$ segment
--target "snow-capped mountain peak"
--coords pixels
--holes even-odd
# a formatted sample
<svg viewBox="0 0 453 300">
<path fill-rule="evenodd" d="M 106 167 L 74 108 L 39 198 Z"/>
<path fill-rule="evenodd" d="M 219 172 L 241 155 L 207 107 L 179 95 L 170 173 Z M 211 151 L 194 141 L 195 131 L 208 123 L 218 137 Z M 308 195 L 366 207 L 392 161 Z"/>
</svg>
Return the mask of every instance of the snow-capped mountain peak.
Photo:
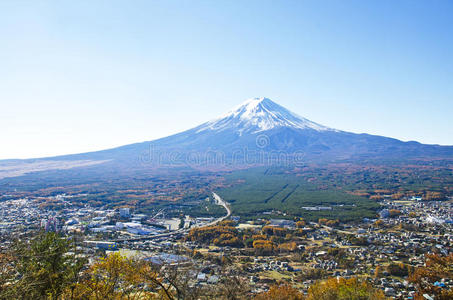
<svg viewBox="0 0 453 300">
<path fill-rule="evenodd" d="M 235 129 L 241 134 L 245 132 L 250 133 L 256 133 L 281 127 L 288 127 L 296 129 L 310 129 L 320 131 L 333 130 L 329 128 L 299 116 L 274 102 L 268 98 L 262 97 L 258 98 L 252 98 L 247 100 L 243 103 L 220 117 L 204 124 L 200 126 L 197 132 L 208 130 L 222 131 L 228 129 Z"/>
</svg>

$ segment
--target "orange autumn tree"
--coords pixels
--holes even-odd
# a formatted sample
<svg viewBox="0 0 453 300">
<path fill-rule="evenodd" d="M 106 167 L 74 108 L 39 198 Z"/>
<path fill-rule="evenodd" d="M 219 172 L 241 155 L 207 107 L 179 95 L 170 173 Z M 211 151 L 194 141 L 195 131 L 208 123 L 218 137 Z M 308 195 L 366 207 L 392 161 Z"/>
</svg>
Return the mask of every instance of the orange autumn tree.
<svg viewBox="0 0 453 300">
<path fill-rule="evenodd" d="M 401 215 L 401 211 L 396 209 L 390 209 L 389 212 L 389 216 L 391 217 L 395 217 Z"/>
<path fill-rule="evenodd" d="M 424 197 L 424 200 L 429 201 L 433 201 L 442 200 L 446 198 L 445 195 L 441 192 L 437 192 L 427 191 Z"/>
<path fill-rule="evenodd" d="M 85 280 L 81 281 L 76 287 L 71 297 L 78 299 L 86 298 L 87 299 L 121 299 L 126 297 L 126 295 L 136 293 L 138 297 L 142 297 L 143 290 L 139 292 L 136 287 L 140 284 L 139 272 L 134 271 L 135 267 L 133 261 L 122 256 L 118 253 L 114 253 L 95 262 L 85 273 Z M 138 298 L 132 297 L 132 299 L 140 299 Z"/>
<path fill-rule="evenodd" d="M 318 218 L 318 223 L 321 225 L 325 225 L 329 220 L 325 218 L 320 218 L 319 220 Z"/>
<path fill-rule="evenodd" d="M 386 299 L 382 291 L 373 288 L 368 282 L 359 280 L 360 279 L 354 277 L 349 279 L 341 278 L 331 278 L 324 281 L 319 281 L 310 287 L 308 291 L 307 300 L 377 300 Z"/>
<path fill-rule="evenodd" d="M 331 227 L 335 227 L 339 225 L 340 224 L 339 220 L 328 220 L 326 224 L 327 226 Z"/>
<path fill-rule="evenodd" d="M 287 242 L 289 243 L 284 243 L 279 245 L 278 248 L 280 251 L 287 252 L 292 252 L 296 250 L 297 248 L 297 244 L 294 242 Z"/>
<path fill-rule="evenodd" d="M 417 291 L 416 299 L 423 299 L 423 294 L 435 295 L 435 299 L 445 300 L 448 299 L 453 299 L 453 289 L 442 288 L 434 285 L 435 282 L 444 279 L 448 279 L 453 280 L 453 252 L 449 256 L 442 256 L 435 254 L 430 254 L 426 255 L 425 267 L 420 267 L 410 274 L 408 280 L 416 285 Z"/>
<path fill-rule="evenodd" d="M 210 244 L 214 244 L 217 246 L 223 246 L 242 247 L 243 245 L 242 241 L 238 237 L 239 233 L 237 229 L 231 226 L 232 225 L 231 221 L 223 221 L 217 225 L 191 229 L 189 233 L 186 238 L 187 240 L 194 241 L 201 243 Z"/>
<path fill-rule="evenodd" d="M 254 300 L 302 300 L 304 299 L 303 294 L 296 289 L 289 285 L 273 285 L 269 290 L 269 291 L 261 293 L 255 296 Z"/>
<path fill-rule="evenodd" d="M 302 228 L 306 226 L 306 222 L 304 220 L 300 220 L 296 222 L 296 227 L 298 228 Z"/>
<path fill-rule="evenodd" d="M 266 240 L 256 240 L 254 241 L 253 242 L 253 248 L 254 248 L 257 255 L 269 255 L 273 253 L 276 248 L 276 246 L 272 241 Z"/>
<path fill-rule="evenodd" d="M 68 293 L 65 298 L 76 299 L 127 299 L 131 300 L 136 299 L 178 299 L 175 295 L 176 291 L 172 285 L 164 281 L 148 262 L 126 258 L 118 253 L 114 253 L 98 260 L 85 272 L 85 277 L 71 292 L 71 297 Z"/>
<path fill-rule="evenodd" d="M 286 228 L 274 226 L 263 226 L 262 231 L 263 234 L 268 235 L 280 236 L 284 236 L 286 235 L 288 231 Z"/>
</svg>

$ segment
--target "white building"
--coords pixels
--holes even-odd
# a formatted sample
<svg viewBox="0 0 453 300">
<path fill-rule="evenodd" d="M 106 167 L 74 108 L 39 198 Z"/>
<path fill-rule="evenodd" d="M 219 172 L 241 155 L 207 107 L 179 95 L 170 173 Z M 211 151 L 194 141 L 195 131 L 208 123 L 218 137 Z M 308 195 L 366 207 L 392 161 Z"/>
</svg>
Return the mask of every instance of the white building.
<svg viewBox="0 0 453 300">
<path fill-rule="evenodd" d="M 126 207 L 124 208 L 120 208 L 119 213 L 120 211 L 120 216 L 126 218 L 130 217 L 130 208 Z"/>
</svg>

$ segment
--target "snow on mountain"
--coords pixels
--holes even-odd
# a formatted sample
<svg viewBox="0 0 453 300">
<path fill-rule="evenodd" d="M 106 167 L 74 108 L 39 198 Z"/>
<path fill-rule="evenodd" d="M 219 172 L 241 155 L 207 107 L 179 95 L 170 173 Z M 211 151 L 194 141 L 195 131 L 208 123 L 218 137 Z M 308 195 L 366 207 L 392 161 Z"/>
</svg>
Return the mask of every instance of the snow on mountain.
<svg viewBox="0 0 453 300">
<path fill-rule="evenodd" d="M 241 167 L 245 164 L 253 165 L 257 161 L 262 164 L 266 157 L 275 161 L 273 156 L 283 154 L 285 158 L 298 157 L 302 152 L 304 162 L 357 161 L 389 161 L 413 159 L 453 159 L 453 146 L 426 145 L 415 142 L 403 142 L 396 139 L 366 134 L 358 134 L 329 128 L 301 117 L 267 98 L 252 98 L 218 118 L 182 132 L 156 140 L 137 143 L 100 151 L 40 159 L 40 161 L 104 161 L 89 168 L 108 166 L 128 169 L 141 168 L 148 163 L 154 166 L 185 164 L 191 165 L 193 161 L 204 162 L 212 165 L 225 163 L 231 166 L 236 165 Z M 293 161 L 283 160 L 284 165 Z M 222 159 L 218 160 L 218 154 Z"/>
<path fill-rule="evenodd" d="M 208 122 L 202 125 L 198 128 L 197 133 L 209 130 L 218 131 L 222 131 L 228 129 L 234 129 L 241 135 L 244 133 L 256 133 L 276 128 L 287 127 L 297 129 L 310 129 L 318 131 L 335 131 L 335 130 L 316 123 L 297 115 L 267 98 L 262 97 L 260 98 L 252 98 L 247 100 L 227 113 L 218 118 Z"/>
</svg>

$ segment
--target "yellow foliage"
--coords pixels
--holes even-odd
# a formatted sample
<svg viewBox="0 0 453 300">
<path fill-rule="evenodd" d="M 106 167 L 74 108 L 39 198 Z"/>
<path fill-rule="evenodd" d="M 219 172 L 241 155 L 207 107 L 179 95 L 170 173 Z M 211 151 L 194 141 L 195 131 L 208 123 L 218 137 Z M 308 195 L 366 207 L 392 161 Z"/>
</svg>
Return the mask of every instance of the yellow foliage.
<svg viewBox="0 0 453 300">
<path fill-rule="evenodd" d="M 382 227 L 384 224 L 383 220 L 378 220 L 376 221 L 372 224 L 376 227 Z"/>
<path fill-rule="evenodd" d="M 323 224 L 323 225 L 327 223 L 329 220 L 325 218 L 320 218 L 318 221 L 319 224 Z"/>
<path fill-rule="evenodd" d="M 390 217 L 395 217 L 400 215 L 401 213 L 401 211 L 396 209 L 390 209 L 389 212 Z"/>
<path fill-rule="evenodd" d="M 426 259 L 425 266 L 419 267 L 412 272 L 408 278 L 408 281 L 414 283 L 417 288 L 417 299 L 422 299 L 422 294 L 427 293 L 431 295 L 435 295 L 434 299 L 453 299 L 453 288 L 441 288 L 433 285 L 435 282 L 442 278 L 447 278 L 453 281 L 453 253 L 451 253 L 447 256 L 442 256 L 435 254 L 430 254 L 426 255 Z"/>
<path fill-rule="evenodd" d="M 439 200 L 443 200 L 445 197 L 445 195 L 443 193 L 439 192 L 433 192 L 429 191 L 425 193 L 424 200 L 431 201 Z"/>
<path fill-rule="evenodd" d="M 285 228 L 274 226 L 263 226 L 262 230 L 263 234 L 270 235 L 281 236 L 285 236 L 288 230 Z"/>
<path fill-rule="evenodd" d="M 360 281 L 356 278 L 347 279 L 341 278 L 331 278 L 324 281 L 320 281 L 311 286 L 308 291 L 307 300 L 348 300 L 352 299 L 371 300 L 377 300 L 386 299 L 382 291 L 373 288 L 370 284 L 365 281 Z"/>
<path fill-rule="evenodd" d="M 287 242 L 289 243 L 284 243 L 279 245 L 278 248 L 281 250 L 285 251 L 289 251 L 291 252 L 296 250 L 297 248 L 297 246 L 295 242 Z"/>
<path fill-rule="evenodd" d="M 267 238 L 267 236 L 265 235 L 260 234 L 256 235 L 253 235 L 252 238 L 254 240 L 266 240 Z"/>
<path fill-rule="evenodd" d="M 275 285 L 270 288 L 268 292 L 264 292 L 259 294 L 255 296 L 254 300 L 302 300 L 304 299 L 303 294 L 296 289 L 292 287 L 289 285 Z"/>
<path fill-rule="evenodd" d="M 301 220 L 296 222 L 296 226 L 297 228 L 301 228 L 305 227 L 306 223 L 304 220 Z"/>
<path fill-rule="evenodd" d="M 402 193 L 395 193 L 391 195 L 392 199 L 397 200 L 398 200 L 404 197 L 404 194 Z"/>
<path fill-rule="evenodd" d="M 122 256 L 118 253 L 113 253 L 104 258 L 99 259 L 86 272 L 87 278 L 76 285 L 71 293 L 71 298 L 76 299 L 125 299 L 127 294 L 127 299 L 142 299 L 144 298 L 151 299 L 154 294 L 145 290 L 143 286 L 147 285 L 149 289 L 157 289 L 161 292 L 165 291 L 162 281 L 158 278 L 158 274 L 151 270 L 150 265 L 143 261 L 136 261 Z M 167 297 L 163 299 L 168 299 L 171 297 Z"/>
</svg>

